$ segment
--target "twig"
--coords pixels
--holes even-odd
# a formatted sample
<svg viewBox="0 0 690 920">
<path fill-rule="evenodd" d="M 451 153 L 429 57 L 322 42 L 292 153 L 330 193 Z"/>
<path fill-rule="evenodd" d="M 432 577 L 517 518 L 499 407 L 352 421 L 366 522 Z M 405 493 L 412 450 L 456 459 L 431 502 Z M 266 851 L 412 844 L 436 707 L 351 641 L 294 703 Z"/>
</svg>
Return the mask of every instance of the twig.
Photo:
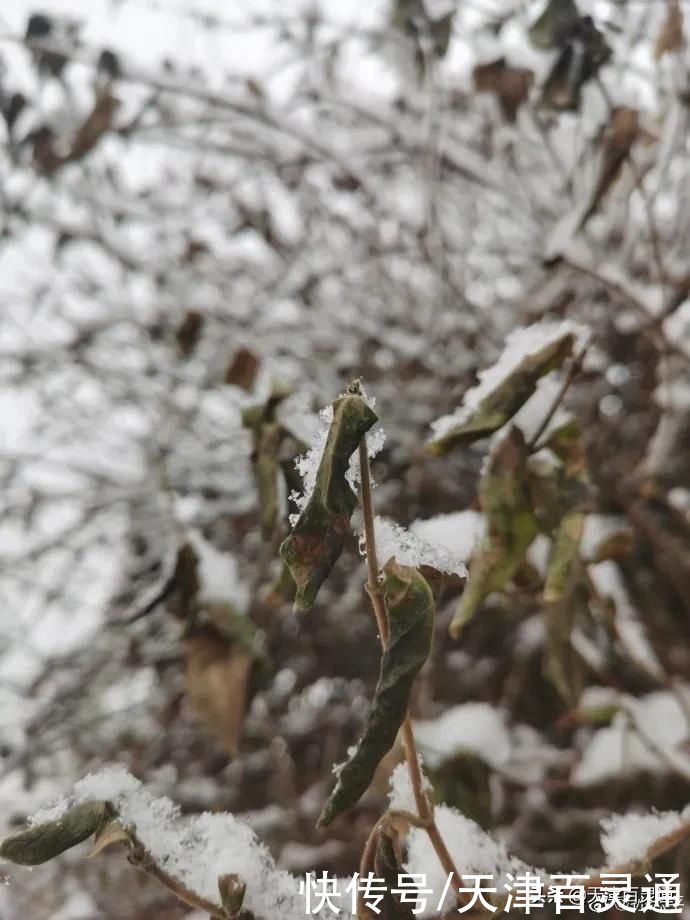
<svg viewBox="0 0 690 920">
<path fill-rule="evenodd" d="M 573 359 L 560 387 L 551 404 L 547 412 L 529 442 L 528 447 L 530 452 L 535 450 L 541 438 L 562 401 L 579 370 L 591 344 L 591 339 L 588 339 L 583 345 Z"/>
<path fill-rule="evenodd" d="M 425 790 L 410 718 L 408 712 L 402 726 L 402 738 L 405 756 L 419 818 L 446 874 L 452 878 L 456 893 L 460 889 L 461 878 L 435 822 L 433 808 Z M 369 464 L 365 435 L 359 445 L 360 477 L 360 491 L 364 521 L 366 545 L 366 555 L 368 574 L 367 590 L 371 599 L 377 622 L 383 649 L 387 646 L 389 634 L 388 621 L 385 602 L 378 579 L 378 563 L 375 540 L 374 517 Z"/>
</svg>

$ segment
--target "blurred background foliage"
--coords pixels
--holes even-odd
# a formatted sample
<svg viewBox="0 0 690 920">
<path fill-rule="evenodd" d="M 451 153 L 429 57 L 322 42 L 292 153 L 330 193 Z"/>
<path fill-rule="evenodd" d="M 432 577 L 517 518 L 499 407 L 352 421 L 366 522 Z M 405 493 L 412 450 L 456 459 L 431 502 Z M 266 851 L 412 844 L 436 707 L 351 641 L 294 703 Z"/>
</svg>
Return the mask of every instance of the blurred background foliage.
<svg viewBox="0 0 690 920">
<path fill-rule="evenodd" d="M 487 442 L 463 440 L 440 458 L 426 449 L 433 421 L 455 409 L 516 328 L 539 321 L 575 320 L 592 331 L 562 401 L 581 431 L 577 456 L 561 451 L 558 489 L 542 465 L 542 504 L 529 493 L 540 527 L 492 589 L 476 597 L 457 640 L 447 635 L 463 589 L 459 578 L 441 588 L 433 655 L 414 687 L 413 715 L 435 793 L 505 840 L 517 856 L 553 871 L 601 864 L 597 822 L 611 810 L 683 807 L 689 800 L 690 666 L 690 325 L 687 11 L 681 1 L 492 0 L 211 4 L 137 0 L 65 2 L 36 7 L 17 2 L 0 11 L 0 416 L 0 597 L 0 792 L 6 829 L 107 761 L 118 761 L 189 811 L 225 809 L 245 817 L 289 870 L 351 873 L 384 799 L 395 749 L 360 804 L 325 832 L 314 831 L 335 764 L 359 736 L 378 671 L 379 652 L 354 536 L 311 612 L 297 615 L 278 553 L 301 481 L 294 461 L 311 444 L 320 409 L 362 375 L 387 434 L 374 468 L 376 509 L 477 567 L 486 513 Z M 69 856 L 70 872 L 14 874 L 0 896 L 4 918 L 183 917 L 186 910 L 114 858 L 96 869 Z M 550 517 L 563 494 L 577 498 L 576 548 L 564 587 L 545 589 L 546 561 L 564 511 Z M 539 383 L 536 425 L 570 371 L 568 360 Z M 666 860 L 686 877 L 687 855 L 681 847 Z"/>
</svg>

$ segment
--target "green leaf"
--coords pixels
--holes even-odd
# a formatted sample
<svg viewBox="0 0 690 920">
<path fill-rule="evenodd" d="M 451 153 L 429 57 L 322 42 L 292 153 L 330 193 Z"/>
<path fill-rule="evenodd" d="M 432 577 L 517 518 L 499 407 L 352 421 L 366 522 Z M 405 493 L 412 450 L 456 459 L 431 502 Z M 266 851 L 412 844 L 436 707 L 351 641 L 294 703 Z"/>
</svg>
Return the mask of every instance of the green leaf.
<svg viewBox="0 0 690 920">
<path fill-rule="evenodd" d="M 31 827 L 6 838 L 0 845 L 0 857 L 20 865 L 34 866 L 44 863 L 85 840 L 96 832 L 113 814 L 107 802 L 89 801 L 72 806 L 58 819 Z"/>
<path fill-rule="evenodd" d="M 434 619 L 434 602 L 432 592 L 427 582 L 417 569 L 400 565 L 392 559 L 384 567 L 383 589 L 387 607 L 390 635 L 381 662 L 378 683 L 362 736 L 354 752 L 339 771 L 336 785 L 319 818 L 319 826 L 327 826 L 343 811 L 356 803 L 369 786 L 379 762 L 394 744 L 398 731 L 406 716 L 410 691 L 415 678 L 431 651 Z"/>
<path fill-rule="evenodd" d="M 548 564 L 543 596 L 546 602 L 551 603 L 561 600 L 566 592 L 572 569 L 579 555 L 579 551 L 584 525 L 584 515 L 580 512 L 572 512 L 564 516 L 558 528 L 552 548 Z"/>
<path fill-rule="evenodd" d="M 484 392 L 484 385 L 480 384 L 483 394 L 475 405 L 467 405 L 453 416 L 448 416 L 448 426 L 440 429 L 439 423 L 435 423 L 438 433 L 427 443 L 427 451 L 440 457 L 457 445 L 466 445 L 494 433 L 510 420 L 535 391 L 539 378 L 559 367 L 572 352 L 575 342 L 575 334 L 565 326 L 562 333 L 550 339 L 524 356 L 507 375 L 501 376 L 495 385 Z"/>
<path fill-rule="evenodd" d="M 527 447 L 520 429 L 512 428 L 490 457 L 479 487 L 480 504 L 488 522 L 486 535 L 471 561 L 468 582 L 455 615 L 450 625 L 450 635 L 456 639 L 463 628 L 474 616 L 484 599 L 492 592 L 503 588 L 516 574 L 537 532 L 537 524 L 527 486 Z"/>
<path fill-rule="evenodd" d="M 546 50 L 558 47 L 567 39 L 579 21 L 580 15 L 574 0 L 548 0 L 542 12 L 528 30 L 529 38 L 535 47 Z"/>
<path fill-rule="evenodd" d="M 360 395 L 345 395 L 333 402 L 333 417 L 317 474 L 314 489 L 292 532 L 281 545 L 281 556 L 288 566 L 296 584 L 295 608 L 304 610 L 312 607 L 319 589 L 341 554 L 350 530 L 349 520 L 357 504 L 357 496 L 346 479 L 350 459 L 362 438 L 378 419 L 375 413 Z"/>
</svg>

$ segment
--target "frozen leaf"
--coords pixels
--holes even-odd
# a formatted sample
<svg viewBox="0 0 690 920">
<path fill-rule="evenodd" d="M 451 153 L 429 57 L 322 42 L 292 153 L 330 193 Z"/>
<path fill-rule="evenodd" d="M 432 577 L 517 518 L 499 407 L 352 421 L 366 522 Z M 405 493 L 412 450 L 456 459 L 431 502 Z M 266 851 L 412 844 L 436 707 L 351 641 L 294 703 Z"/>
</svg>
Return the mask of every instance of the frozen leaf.
<svg viewBox="0 0 690 920">
<path fill-rule="evenodd" d="M 66 811 L 57 819 L 36 825 L 6 838 L 0 845 L 0 856 L 16 864 L 32 866 L 44 863 L 82 842 L 95 833 L 110 816 L 110 809 L 106 802 L 98 801 L 88 801 L 75 805 Z"/>
<path fill-rule="evenodd" d="M 527 477 L 527 446 L 519 429 L 513 428 L 500 442 L 490 458 L 480 484 L 480 503 L 486 518 L 487 533 L 471 561 L 468 582 L 450 626 L 450 634 L 457 639 L 463 627 L 472 619 L 483 600 L 493 591 L 503 588 L 513 577 L 524 560 L 525 555 L 537 532 L 537 525 L 526 483 Z"/>
<path fill-rule="evenodd" d="M 317 472 L 313 492 L 294 526 L 292 533 L 281 545 L 281 556 L 289 567 L 297 587 L 295 605 L 298 610 L 312 608 L 319 589 L 340 555 L 350 531 L 349 521 L 357 503 L 356 495 L 347 479 L 351 455 L 355 452 L 362 438 L 378 419 L 361 395 L 345 395 L 333 402 L 333 416 Z"/>
<path fill-rule="evenodd" d="M 343 811 L 356 803 L 369 786 L 380 761 L 393 745 L 400 727 L 406 716 L 409 696 L 414 679 L 430 653 L 433 635 L 434 605 L 432 592 L 425 579 L 416 569 L 400 565 L 391 560 L 384 568 L 383 589 L 387 607 L 390 634 L 381 662 L 379 678 L 362 737 L 348 760 L 338 771 L 337 783 L 319 818 L 319 826 L 327 826 Z"/>
<path fill-rule="evenodd" d="M 505 348 L 497 363 L 480 375 L 480 383 L 466 393 L 461 406 L 452 414 L 441 418 L 432 423 L 433 434 L 428 444 L 428 450 L 435 455 L 442 455 L 455 446 L 469 443 L 492 434 L 508 422 L 534 392 L 540 378 L 561 365 L 572 352 L 581 332 L 581 328 L 565 321 L 564 323 L 540 323 L 517 331 L 509 337 Z"/>
</svg>

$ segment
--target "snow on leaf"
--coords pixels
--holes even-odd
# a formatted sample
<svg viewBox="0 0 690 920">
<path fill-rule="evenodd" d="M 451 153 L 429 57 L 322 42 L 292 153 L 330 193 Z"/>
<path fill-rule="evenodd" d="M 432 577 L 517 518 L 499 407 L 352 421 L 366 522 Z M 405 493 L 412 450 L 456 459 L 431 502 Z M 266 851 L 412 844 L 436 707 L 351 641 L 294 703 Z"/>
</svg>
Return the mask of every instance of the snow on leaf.
<svg viewBox="0 0 690 920">
<path fill-rule="evenodd" d="M 471 443 L 496 431 L 511 419 L 533 393 L 540 378 L 560 365 L 575 349 L 586 333 L 583 327 L 568 321 L 558 323 L 539 323 L 517 330 L 509 336 L 503 352 L 496 364 L 480 373 L 480 383 L 466 393 L 461 406 L 453 413 L 435 420 L 432 424 L 433 434 L 427 445 L 430 452 L 440 456 L 456 445 Z"/>
<path fill-rule="evenodd" d="M 377 416 L 361 395 L 349 394 L 336 399 L 332 406 L 332 420 L 321 450 L 312 452 L 303 474 L 306 488 L 312 487 L 308 498 L 291 533 L 281 545 L 281 556 L 289 567 L 297 587 L 294 606 L 298 609 L 308 609 L 312 607 L 319 589 L 342 552 L 349 530 L 349 521 L 358 501 L 348 476 L 351 457 L 366 433 L 377 421 Z"/>
<path fill-rule="evenodd" d="M 613 866 L 622 865 L 645 858 L 649 850 L 660 838 L 679 830 L 690 821 L 690 805 L 680 812 L 670 811 L 643 814 L 611 815 L 601 821 L 601 843 L 608 863 Z"/>
<path fill-rule="evenodd" d="M 298 879 L 277 868 L 271 855 L 249 826 L 227 813 L 206 813 L 185 817 L 170 799 L 156 797 L 138 780 L 120 765 L 112 765 L 77 782 L 72 798 L 39 813 L 32 819 L 35 826 L 47 821 L 60 821 L 76 805 L 109 801 L 118 814 L 123 826 L 134 825 L 137 837 L 158 866 L 196 894 L 220 906 L 219 879 L 231 872 L 246 884 L 244 907 L 259 917 L 279 916 L 288 920 L 298 920 L 304 916 L 304 897 L 300 892 Z"/>
</svg>

